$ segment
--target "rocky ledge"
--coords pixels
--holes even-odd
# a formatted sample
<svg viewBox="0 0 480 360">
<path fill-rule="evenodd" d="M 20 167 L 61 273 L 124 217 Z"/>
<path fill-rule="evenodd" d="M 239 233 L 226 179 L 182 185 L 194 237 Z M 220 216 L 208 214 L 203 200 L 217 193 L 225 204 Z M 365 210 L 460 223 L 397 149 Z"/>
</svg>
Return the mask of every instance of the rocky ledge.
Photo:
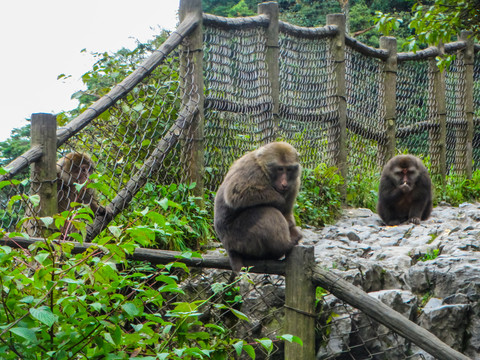
<svg viewBox="0 0 480 360">
<path fill-rule="evenodd" d="M 473 359 L 480 359 L 480 203 L 474 204 L 463 204 L 458 207 L 442 205 L 434 208 L 431 217 L 419 225 L 407 224 L 396 226 L 383 226 L 378 215 L 367 209 L 346 209 L 341 219 L 334 225 L 330 225 L 320 229 L 303 229 L 304 237 L 303 244 L 314 246 L 318 264 L 333 271 L 339 271 L 340 275 L 393 307 L 404 309 L 406 304 L 410 309 L 409 318 L 430 331 L 449 345 Z M 400 304 L 390 303 L 387 299 L 406 299 Z M 421 354 L 427 359 L 432 358 L 425 354 Z"/>
</svg>

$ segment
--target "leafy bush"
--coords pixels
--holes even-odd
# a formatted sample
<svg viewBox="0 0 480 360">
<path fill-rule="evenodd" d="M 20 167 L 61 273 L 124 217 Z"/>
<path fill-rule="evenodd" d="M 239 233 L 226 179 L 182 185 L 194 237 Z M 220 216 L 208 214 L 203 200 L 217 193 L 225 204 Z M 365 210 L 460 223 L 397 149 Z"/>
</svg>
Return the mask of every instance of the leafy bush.
<svg viewBox="0 0 480 360">
<path fill-rule="evenodd" d="M 201 321 L 203 306 L 215 298 L 227 300 L 214 305 L 216 308 L 228 310 L 242 321 L 248 320 L 245 315 L 233 307 L 241 299 L 237 291 L 240 278 L 229 284 L 213 284 L 210 298 L 196 301 L 186 301 L 178 295 L 185 295 L 180 283 L 190 270 L 180 261 L 164 265 L 139 264 L 126 259 L 141 243 L 162 231 L 166 233 L 171 231 L 171 224 L 157 220 L 168 217 L 158 212 L 148 211 L 144 216 L 156 220 L 154 225 L 141 224 L 127 227 L 111 226 L 97 237 L 94 244 L 82 253 L 77 253 L 72 242 L 63 240 L 69 235 L 56 232 L 23 248 L 14 249 L 8 246 L 0 246 L 0 353 L 2 359 L 221 359 L 244 353 L 255 359 L 254 346 L 244 340 L 235 339 L 221 323 L 211 324 Z M 43 223 L 46 228 L 56 227 L 62 229 L 71 221 L 76 221 L 75 227 L 82 229 L 92 220 L 93 213 L 85 204 L 75 210 L 35 220 Z M 255 343 L 271 353 L 274 342 L 269 338 L 255 339 Z M 160 200 L 159 209 L 180 209 L 179 205 L 170 200 Z M 281 335 L 279 339 L 301 343 L 300 339 L 290 335 Z M 12 238 L 21 234 L 13 232 L 5 235 Z M 187 256 L 199 256 L 191 253 Z"/>
<path fill-rule="evenodd" d="M 434 188 L 434 204 L 436 205 L 441 202 L 447 203 L 453 206 L 457 206 L 462 203 L 480 200 L 480 170 L 475 170 L 472 175 L 472 179 L 468 179 L 464 176 L 458 175 L 452 172 L 452 175 L 446 176 L 444 184 L 441 177 L 433 176 L 432 180 Z"/>
<path fill-rule="evenodd" d="M 309 169 L 304 169 L 303 174 L 302 187 L 297 198 L 297 202 L 295 208 L 295 213 L 301 224 L 308 224 L 314 226 L 323 226 L 328 223 L 332 223 L 340 213 L 341 209 L 341 195 L 340 190 L 343 183 L 343 179 L 339 173 L 337 168 L 328 166 L 323 163 L 313 170 Z"/>
<path fill-rule="evenodd" d="M 159 248 L 169 250 L 185 251 L 189 249 L 196 249 L 214 237 L 213 233 L 211 209 L 211 204 L 207 201 L 208 206 L 204 209 L 198 206 L 199 198 L 191 194 L 196 184 L 185 185 L 181 184 L 161 185 L 154 185 L 148 182 L 143 189 L 142 194 L 132 202 L 132 208 L 141 210 L 126 215 L 126 218 L 119 219 L 117 223 L 136 223 L 143 226 L 149 234 L 141 246 Z"/>
</svg>

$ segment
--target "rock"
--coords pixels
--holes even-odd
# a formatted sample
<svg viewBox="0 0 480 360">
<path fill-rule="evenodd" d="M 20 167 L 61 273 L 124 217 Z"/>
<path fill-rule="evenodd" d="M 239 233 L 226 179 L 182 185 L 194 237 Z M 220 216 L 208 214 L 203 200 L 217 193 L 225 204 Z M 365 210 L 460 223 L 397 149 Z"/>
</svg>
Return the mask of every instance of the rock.
<svg viewBox="0 0 480 360">
<path fill-rule="evenodd" d="M 336 223 L 320 229 L 310 229 L 304 233 L 304 242 L 314 246 L 317 262 L 321 266 L 328 269 L 334 269 L 345 279 L 369 292 L 392 290 L 394 298 L 398 296 L 398 291 L 410 291 L 419 300 L 428 297 L 432 297 L 425 308 L 419 308 L 420 315 L 418 323 L 458 350 L 473 358 L 480 359 L 480 275 L 480 204 L 464 203 L 457 207 L 444 205 L 435 207 L 429 220 L 422 221 L 420 225 L 404 224 L 397 226 L 382 226 L 378 215 L 367 209 L 347 209 Z M 321 358 L 327 354 L 336 354 L 346 345 L 339 343 L 342 334 L 335 342 L 327 341 L 324 347 L 320 349 L 317 358 Z M 332 330 L 339 334 L 356 325 L 355 321 L 362 321 L 360 314 L 352 319 L 341 319 L 339 325 L 333 325 Z M 413 352 L 428 359 L 434 359 L 419 349 L 413 347 Z"/>
</svg>

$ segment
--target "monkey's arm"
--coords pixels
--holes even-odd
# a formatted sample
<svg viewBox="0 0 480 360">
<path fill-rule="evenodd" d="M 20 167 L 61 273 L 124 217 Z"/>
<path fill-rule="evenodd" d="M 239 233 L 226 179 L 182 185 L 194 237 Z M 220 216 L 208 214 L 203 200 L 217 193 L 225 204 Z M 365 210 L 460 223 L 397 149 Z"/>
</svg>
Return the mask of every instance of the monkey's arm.
<svg viewBox="0 0 480 360">
<path fill-rule="evenodd" d="M 282 211 L 282 213 L 285 206 L 285 197 L 274 189 L 270 182 L 262 172 L 260 169 L 252 169 L 248 175 L 237 173 L 232 175 L 225 183 L 225 187 L 224 191 L 226 204 L 233 209 L 240 209 L 262 205 L 272 206 Z"/>
</svg>

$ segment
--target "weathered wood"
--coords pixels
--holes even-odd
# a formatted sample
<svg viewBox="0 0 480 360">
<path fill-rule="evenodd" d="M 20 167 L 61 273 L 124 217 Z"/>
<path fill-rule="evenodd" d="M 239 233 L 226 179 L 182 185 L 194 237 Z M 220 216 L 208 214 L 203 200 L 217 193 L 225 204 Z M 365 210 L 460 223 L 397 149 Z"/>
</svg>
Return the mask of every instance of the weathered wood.
<svg viewBox="0 0 480 360">
<path fill-rule="evenodd" d="M 377 49 L 369 46 L 360 42 L 352 37 L 348 35 L 345 35 L 345 44 L 349 46 L 360 53 L 369 57 L 380 58 L 378 59 L 384 60 L 384 61 L 388 59 L 389 54 L 387 50 L 385 49 Z"/>
<path fill-rule="evenodd" d="M 315 287 L 312 281 L 312 271 L 315 265 L 314 247 L 295 246 L 289 254 L 286 262 L 285 275 L 285 324 L 284 328 L 286 334 L 297 336 L 302 340 L 303 346 L 296 343 L 285 342 L 285 360 L 310 359 L 315 359 L 315 321 L 316 317 L 315 310 Z"/>
<path fill-rule="evenodd" d="M 93 104 L 79 116 L 57 131 L 57 147 L 59 147 L 86 126 L 94 119 L 113 105 L 130 91 L 141 81 L 153 71 L 183 40 L 187 36 L 199 25 L 199 19 L 193 16 L 188 16 L 158 49 L 136 69 L 136 70 L 117 85 L 106 95 Z"/>
<path fill-rule="evenodd" d="M 279 63 L 279 12 L 278 3 L 274 2 L 259 3 L 257 10 L 259 14 L 267 15 L 269 19 L 269 25 L 266 32 L 267 37 L 266 42 L 266 52 L 265 61 L 267 66 L 268 76 L 271 91 L 270 92 L 273 106 L 272 111 L 273 129 L 265 128 L 262 138 L 263 138 L 265 143 L 269 143 L 277 138 L 279 124 L 280 120 L 279 115 L 279 102 L 280 86 Z"/>
<path fill-rule="evenodd" d="M 351 284 L 337 275 L 330 271 L 325 270 L 317 266 L 313 272 L 313 279 L 316 285 L 320 286 L 342 300 L 353 306 L 408 340 L 414 343 L 437 359 L 442 360 L 469 360 L 469 358 L 457 351 L 451 348 L 435 336 L 423 328 L 406 318 L 378 300 L 372 297 L 357 287 Z"/>
<path fill-rule="evenodd" d="M 429 118 L 438 123 L 438 127 L 433 127 L 429 133 L 429 138 L 431 161 L 431 173 L 438 176 L 442 179 L 443 184 L 445 184 L 446 168 L 446 89 L 445 72 L 440 71 L 435 58 L 430 58 L 429 63 L 430 70 L 429 77 L 429 88 L 433 90 L 433 97 L 429 98 L 429 102 L 428 106 L 429 112 Z M 438 51 L 439 56 L 443 56 L 444 52 L 443 44 L 439 44 Z"/>
<path fill-rule="evenodd" d="M 269 18 L 265 15 L 259 15 L 248 17 L 232 18 L 228 18 L 205 13 L 203 15 L 203 24 L 206 26 L 221 28 L 229 30 L 235 29 L 239 29 L 243 30 L 252 28 L 257 27 L 268 27 L 269 23 Z"/>
<path fill-rule="evenodd" d="M 465 174 L 467 178 L 471 179 L 473 171 L 473 138 L 475 129 L 473 121 L 474 113 L 474 99 L 473 95 L 474 87 L 474 64 L 475 58 L 474 50 L 473 33 L 470 31 L 461 31 L 460 38 L 465 45 L 463 58 L 465 66 L 465 80 L 464 89 L 463 108 L 465 112 L 466 123 L 465 140 L 465 150 L 464 158 Z"/>
<path fill-rule="evenodd" d="M 346 21 L 344 14 L 332 14 L 327 16 L 327 25 L 337 25 L 338 32 L 332 40 L 331 50 L 333 59 L 335 63 L 335 77 L 337 82 L 337 86 L 335 95 L 338 108 L 338 123 L 328 128 L 328 152 L 332 154 L 333 166 L 336 166 L 344 179 L 347 179 L 347 136 L 346 132 L 347 114 L 346 89 L 345 47 Z M 342 198 L 346 199 L 346 184 L 344 183 L 340 190 Z"/>
<path fill-rule="evenodd" d="M 396 144 L 395 130 L 396 128 L 396 83 L 398 66 L 397 65 L 397 42 L 395 38 L 391 37 L 380 37 L 380 46 L 389 54 L 385 62 L 383 72 L 383 90 L 384 96 L 383 100 L 384 116 L 384 122 L 383 126 L 385 130 L 387 141 L 385 145 L 379 144 L 378 148 L 377 163 L 380 169 L 384 166 L 388 160 L 395 156 Z"/>
<path fill-rule="evenodd" d="M 203 255 L 202 258 L 183 258 L 181 252 L 142 248 L 136 248 L 133 254 L 128 254 L 126 259 L 141 261 L 147 261 L 153 264 L 167 264 L 173 262 L 179 262 L 184 263 L 188 266 L 192 267 L 211 268 L 230 270 L 231 266 L 227 256 L 223 256 Z M 249 272 L 263 274 L 276 274 L 281 275 L 285 274 L 285 269 L 286 261 L 282 260 L 263 260 L 259 261 L 245 261 L 245 266 L 250 268 Z M 6 245 L 15 248 L 25 248 L 39 241 L 43 242 L 44 240 L 40 238 L 34 238 L 26 239 L 22 237 L 15 237 L 13 238 L 0 238 L 0 245 Z M 87 249 L 98 246 L 97 244 L 86 242 L 83 243 L 71 242 L 74 246 L 72 250 L 72 254 L 84 253 Z M 101 248 L 98 249 L 101 253 Z"/>
<path fill-rule="evenodd" d="M 51 216 L 57 212 L 57 201 L 56 152 L 56 134 L 57 124 L 55 115 L 42 113 L 34 113 L 31 118 L 31 145 L 34 147 L 38 145 L 42 147 L 42 156 L 38 161 L 33 163 L 31 169 L 31 195 L 40 195 L 40 204 L 35 210 L 35 214 L 39 217 Z M 30 217 L 34 214 L 28 214 Z"/>
<path fill-rule="evenodd" d="M 190 106 L 189 104 L 193 102 L 195 113 L 190 126 L 186 128 L 180 139 L 182 143 L 182 164 L 186 165 L 186 182 L 190 184 L 196 183 L 196 187 L 192 190 L 197 199 L 195 204 L 204 209 L 204 125 L 205 121 L 204 116 L 204 90 L 203 67 L 203 37 L 202 14 L 202 0 L 181 0 L 179 14 L 181 22 L 190 17 L 195 18 L 198 24 L 194 30 L 189 34 L 186 40 L 187 44 L 181 54 L 180 78 L 182 93 L 182 105 L 186 110 Z"/>
<path fill-rule="evenodd" d="M 120 191 L 106 208 L 106 216 L 96 216 L 93 223 L 87 226 L 87 241 L 91 240 L 101 232 L 115 216 L 125 209 L 136 194 L 145 184 L 150 174 L 159 171 L 166 156 L 177 143 L 184 130 L 190 125 L 195 114 L 195 110 L 196 102 L 191 102 L 186 108 L 181 111 L 177 120 L 174 124 L 160 141 L 148 159 L 144 163 L 137 173 L 128 181 L 125 187 Z"/>
<path fill-rule="evenodd" d="M 294 25 L 283 21 L 279 21 L 279 31 L 286 34 L 293 36 L 314 39 L 321 39 L 329 37 L 334 37 L 338 32 L 338 28 L 334 25 L 327 25 L 323 27 L 317 27 L 313 28 Z"/>
<path fill-rule="evenodd" d="M 398 53 L 397 62 L 425 60 L 431 58 L 435 58 L 435 57 L 440 55 L 440 51 L 438 47 L 434 46 L 432 46 L 422 50 L 420 50 L 416 52 L 406 52 Z"/>
</svg>

